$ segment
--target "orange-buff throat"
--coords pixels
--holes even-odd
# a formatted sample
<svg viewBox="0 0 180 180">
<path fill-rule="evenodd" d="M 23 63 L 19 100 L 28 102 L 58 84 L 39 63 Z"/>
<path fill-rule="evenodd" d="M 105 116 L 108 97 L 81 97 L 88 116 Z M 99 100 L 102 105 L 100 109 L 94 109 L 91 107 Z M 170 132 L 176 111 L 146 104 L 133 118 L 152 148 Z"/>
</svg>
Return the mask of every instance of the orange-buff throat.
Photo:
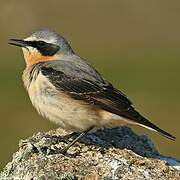
<svg viewBox="0 0 180 180">
<path fill-rule="evenodd" d="M 39 62 L 43 62 L 52 61 L 59 59 L 61 55 L 48 56 L 44 56 L 40 53 L 39 52 L 35 52 L 31 53 L 27 51 L 23 51 L 25 60 L 26 61 L 26 65 L 28 66 L 39 63 Z"/>
</svg>

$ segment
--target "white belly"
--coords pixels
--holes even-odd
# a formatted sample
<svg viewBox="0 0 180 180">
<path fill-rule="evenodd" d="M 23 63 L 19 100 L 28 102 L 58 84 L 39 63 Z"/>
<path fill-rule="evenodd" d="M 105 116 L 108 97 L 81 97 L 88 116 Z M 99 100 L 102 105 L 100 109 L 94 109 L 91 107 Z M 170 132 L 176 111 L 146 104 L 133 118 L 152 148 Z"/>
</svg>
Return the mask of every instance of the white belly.
<svg viewBox="0 0 180 180">
<path fill-rule="evenodd" d="M 25 85 L 28 90 L 29 95 L 32 103 L 40 114 L 44 117 L 58 124 L 62 128 L 66 130 L 79 131 L 83 131 L 87 129 L 92 126 L 94 126 L 98 128 L 103 127 L 115 127 L 126 124 L 133 123 L 124 118 L 111 113 L 89 105 L 82 101 L 72 99 L 64 93 L 59 91 L 50 83 L 46 77 L 39 73 L 36 79 L 31 82 L 29 86 L 25 83 Z M 24 80 L 26 82 L 25 77 Z"/>
<path fill-rule="evenodd" d="M 97 116 L 97 113 L 89 106 L 85 104 L 81 103 L 81 101 L 71 99 L 65 94 L 56 90 L 54 86 L 49 82 L 48 82 L 47 78 L 40 73 L 37 77 L 35 81 L 32 81 L 29 87 L 28 92 L 33 105 L 34 105 L 37 110 L 42 116 L 47 118 L 52 121 L 56 122 L 58 124 L 63 128 L 67 130 L 83 131 L 93 125 L 97 125 L 97 121 L 99 120 L 99 116 Z"/>
</svg>

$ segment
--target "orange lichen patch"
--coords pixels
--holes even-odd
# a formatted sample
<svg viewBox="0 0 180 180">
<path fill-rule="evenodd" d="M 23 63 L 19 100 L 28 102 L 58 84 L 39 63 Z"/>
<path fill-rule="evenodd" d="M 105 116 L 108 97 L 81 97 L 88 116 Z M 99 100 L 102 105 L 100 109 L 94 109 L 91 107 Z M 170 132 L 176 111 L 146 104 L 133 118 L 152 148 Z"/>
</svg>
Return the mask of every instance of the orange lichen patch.
<svg viewBox="0 0 180 180">
<path fill-rule="evenodd" d="M 39 63 L 39 62 L 43 62 L 52 61 L 56 60 L 62 56 L 63 55 L 58 54 L 60 55 L 48 56 L 44 56 L 38 52 L 33 52 L 31 53 L 27 51 L 23 51 L 25 60 L 26 61 L 26 65 L 28 66 Z"/>
</svg>

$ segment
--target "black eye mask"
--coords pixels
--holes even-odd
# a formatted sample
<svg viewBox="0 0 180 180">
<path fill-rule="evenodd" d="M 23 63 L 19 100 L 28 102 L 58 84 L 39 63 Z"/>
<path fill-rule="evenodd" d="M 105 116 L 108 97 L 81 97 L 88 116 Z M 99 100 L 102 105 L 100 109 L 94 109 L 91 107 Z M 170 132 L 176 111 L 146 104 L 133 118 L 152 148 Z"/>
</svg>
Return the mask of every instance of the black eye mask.
<svg viewBox="0 0 180 180">
<path fill-rule="evenodd" d="M 58 52 L 60 48 L 58 45 L 53 44 L 44 42 L 45 41 L 26 41 L 26 42 L 28 45 L 33 47 L 37 49 L 42 55 L 47 56 L 52 56 Z"/>
</svg>

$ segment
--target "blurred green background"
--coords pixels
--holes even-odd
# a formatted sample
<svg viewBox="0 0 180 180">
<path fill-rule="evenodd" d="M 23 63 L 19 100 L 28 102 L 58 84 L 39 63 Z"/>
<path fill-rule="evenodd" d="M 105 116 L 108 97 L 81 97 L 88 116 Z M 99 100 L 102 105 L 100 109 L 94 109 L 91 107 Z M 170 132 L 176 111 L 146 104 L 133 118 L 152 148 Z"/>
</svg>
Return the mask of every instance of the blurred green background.
<svg viewBox="0 0 180 180">
<path fill-rule="evenodd" d="M 156 0 L 147 1 L 141 0 L 136 1 L 132 0 L 93 0 L 89 1 L 79 0 L 51 0 L 53 1 L 35 0 L 28 1 L 20 0 L 16 1 L 12 0 L 6 1 L 1 0 L 0 13 L 0 80 L 1 84 L 0 93 L 0 109 L 1 113 L 0 120 L 0 140 L 1 144 L 0 153 L 1 169 L 11 159 L 12 155 L 18 148 L 18 141 L 27 137 L 39 131 L 46 131 L 58 127 L 38 115 L 32 106 L 23 86 L 21 79 L 22 72 L 24 68 L 24 62 L 21 50 L 7 44 L 8 38 L 24 38 L 34 31 L 44 28 L 49 28 L 62 33 L 70 42 L 76 52 L 92 64 L 110 81 L 117 87 L 121 89 L 134 103 L 137 108 L 150 119 L 159 126 L 176 136 L 177 140 L 173 142 L 143 128 L 132 127 L 139 134 L 145 134 L 149 136 L 155 144 L 160 153 L 169 156 L 180 158 L 180 122 L 179 118 L 180 106 L 180 5 L 180 1 Z"/>
</svg>

